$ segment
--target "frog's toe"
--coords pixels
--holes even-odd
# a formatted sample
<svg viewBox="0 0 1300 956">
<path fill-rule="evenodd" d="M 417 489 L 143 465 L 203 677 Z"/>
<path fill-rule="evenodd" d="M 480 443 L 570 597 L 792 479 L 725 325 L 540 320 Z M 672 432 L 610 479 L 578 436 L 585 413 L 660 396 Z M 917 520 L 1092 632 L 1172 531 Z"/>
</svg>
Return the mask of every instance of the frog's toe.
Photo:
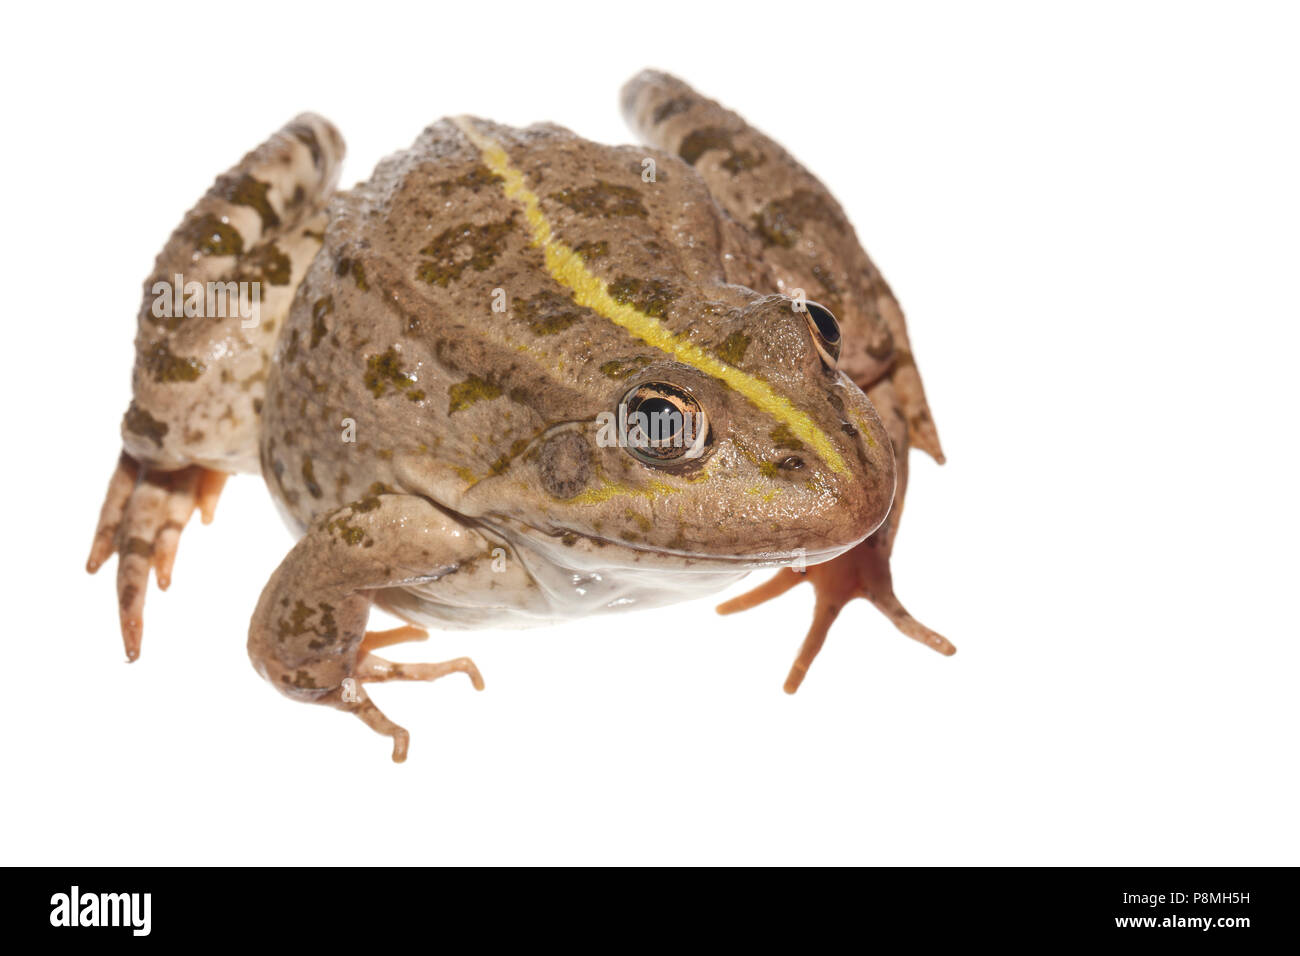
<svg viewBox="0 0 1300 956">
<path fill-rule="evenodd" d="M 759 586 L 741 595 L 731 599 L 717 606 L 717 613 L 724 615 L 745 611 L 783 594 L 801 582 L 803 578 L 791 568 L 783 568 L 775 575 Z"/>
<path fill-rule="evenodd" d="M 852 582 L 836 574 L 833 579 L 826 579 L 824 569 L 815 574 L 784 567 L 775 575 L 757 587 L 718 606 L 716 610 L 721 614 L 729 614 L 751 609 L 784 593 L 806 580 L 811 580 L 817 592 L 817 602 L 812 625 L 784 684 L 785 693 L 792 694 L 797 691 L 813 661 L 821 649 L 831 626 L 845 603 L 854 596 L 860 596 Z"/>
<path fill-rule="evenodd" d="M 382 735 L 391 737 L 393 741 L 392 760 L 396 763 L 403 763 L 406 759 L 409 747 L 409 731 L 389 719 L 362 690 L 358 689 L 356 693 L 356 699 L 349 709 L 371 729 Z"/>
<path fill-rule="evenodd" d="M 401 643 L 427 640 L 429 636 L 428 631 L 423 628 L 411 625 L 406 625 L 383 631 L 367 631 L 364 636 L 360 645 L 359 654 L 363 657 L 375 649 Z"/>
<path fill-rule="evenodd" d="M 117 588 L 121 631 L 128 660 L 134 661 L 139 655 L 143 631 L 143 613 L 150 569 L 163 591 L 169 586 L 181 532 L 196 507 L 212 508 L 225 476 L 215 479 L 208 477 L 217 473 L 195 466 L 172 472 L 149 471 L 123 453 L 111 479 L 86 567 L 93 574 L 115 551 L 118 555 Z"/>
<path fill-rule="evenodd" d="M 843 602 L 824 599 L 819 592 L 814 614 L 814 620 L 782 687 L 786 694 L 795 694 L 803 681 L 813 661 L 821 650 L 830 628 L 842 609 Z"/>
<path fill-rule="evenodd" d="M 718 613 L 727 614 L 752 608 L 784 593 L 805 580 L 812 583 L 816 596 L 814 618 L 784 685 L 784 690 L 791 695 L 797 691 L 824 643 L 830 628 L 845 605 L 855 598 L 866 598 L 905 635 L 946 656 L 954 654 L 957 648 L 942 635 L 917 621 L 903 606 L 893 592 L 887 543 L 869 538 L 849 551 L 825 563 L 810 566 L 801 572 L 786 568 L 758 587 L 718 606 Z"/>
<path fill-rule="evenodd" d="M 945 656 L 952 656 L 958 650 L 947 638 L 916 620 L 902 605 L 891 591 L 882 596 L 866 595 L 879 610 L 886 615 L 899 631 L 911 638 Z"/>
<path fill-rule="evenodd" d="M 196 507 L 201 474 L 199 469 L 187 469 L 171 476 L 163 507 L 165 519 L 155 536 L 152 561 L 156 581 L 160 590 L 167 590 L 170 585 L 171 577 L 181 533 Z"/>
<path fill-rule="evenodd" d="M 894 624 L 897 629 L 910 638 L 946 656 L 956 654 L 956 648 L 947 638 L 917 621 L 904 607 L 894 593 L 887 544 L 869 539 L 827 565 L 828 569 L 840 562 L 846 562 L 846 569 L 851 569 L 856 579 L 854 586 L 855 592 L 869 601 Z"/>
<path fill-rule="evenodd" d="M 461 657 L 446 662 L 430 663 L 407 663 L 390 661 L 371 653 L 365 653 L 359 661 L 356 670 L 356 679 L 362 683 L 380 682 L 392 680 L 414 680 L 431 681 L 455 673 L 463 673 L 467 675 L 476 690 L 483 690 L 485 685 L 480 672 L 469 657 Z"/>
<path fill-rule="evenodd" d="M 226 472 L 209 469 L 200 469 L 196 503 L 199 510 L 202 523 L 206 525 L 212 522 L 220 495 L 229 476 Z"/>
<path fill-rule="evenodd" d="M 483 690 L 485 685 L 479 671 L 471 659 L 464 657 L 437 663 L 406 663 L 389 661 L 371 653 L 363 653 L 356 667 L 352 685 L 345 684 L 342 706 L 356 715 L 373 730 L 393 739 L 392 761 L 400 763 L 405 761 L 409 747 L 409 732 L 386 717 L 368 696 L 361 685 L 392 680 L 419 680 L 430 681 L 455 673 L 464 673 L 469 677 L 476 690 Z M 389 636 L 409 629 L 399 628 L 388 632 L 373 632 L 367 635 L 367 641 L 374 635 Z M 413 639 L 408 636 L 398 636 L 386 642 L 391 643 Z M 423 631 L 418 628 L 410 628 L 411 631 Z"/>
<path fill-rule="evenodd" d="M 137 483 L 139 468 L 136 462 L 124 452 L 120 456 L 107 490 L 86 566 L 87 572 L 94 574 L 115 551 L 117 533 L 128 501 Z"/>
</svg>

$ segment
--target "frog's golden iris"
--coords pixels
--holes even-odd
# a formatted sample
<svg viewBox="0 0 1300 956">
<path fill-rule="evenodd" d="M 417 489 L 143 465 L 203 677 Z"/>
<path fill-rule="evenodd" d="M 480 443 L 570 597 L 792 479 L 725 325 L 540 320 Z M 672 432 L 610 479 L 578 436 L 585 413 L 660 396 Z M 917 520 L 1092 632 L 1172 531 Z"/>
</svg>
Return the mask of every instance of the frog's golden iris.
<svg viewBox="0 0 1300 956">
<path fill-rule="evenodd" d="M 707 415 L 694 395 L 682 386 L 666 382 L 645 382 L 631 388 L 621 401 L 618 413 L 620 443 L 635 457 L 648 464 L 663 466 L 700 461 L 709 448 L 711 435 Z"/>
</svg>

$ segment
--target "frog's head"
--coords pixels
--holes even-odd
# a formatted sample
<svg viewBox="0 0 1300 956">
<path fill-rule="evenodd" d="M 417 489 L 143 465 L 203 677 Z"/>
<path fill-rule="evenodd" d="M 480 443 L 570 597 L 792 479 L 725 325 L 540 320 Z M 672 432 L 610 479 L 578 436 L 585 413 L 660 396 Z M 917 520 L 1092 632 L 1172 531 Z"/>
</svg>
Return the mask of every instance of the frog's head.
<svg viewBox="0 0 1300 956">
<path fill-rule="evenodd" d="M 896 485 L 892 444 L 873 406 L 860 389 L 836 369 L 840 332 L 831 311 L 811 302 L 804 309 L 787 297 L 768 296 L 754 299 L 700 337 L 669 344 L 611 387 L 595 420 L 560 424 L 541 434 L 510 476 L 514 489 L 503 515 L 570 547 L 583 538 L 583 549 L 608 566 L 693 566 L 827 561 L 870 535 L 887 518 Z M 496 513 L 507 496 L 495 494 Z"/>
</svg>

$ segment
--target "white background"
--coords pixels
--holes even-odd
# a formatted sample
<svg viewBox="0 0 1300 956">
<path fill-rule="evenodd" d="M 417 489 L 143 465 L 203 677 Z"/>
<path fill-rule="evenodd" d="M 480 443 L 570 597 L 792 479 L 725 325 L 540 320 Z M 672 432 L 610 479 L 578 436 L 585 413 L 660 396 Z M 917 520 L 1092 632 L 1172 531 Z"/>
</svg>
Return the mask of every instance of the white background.
<svg viewBox="0 0 1300 956">
<path fill-rule="evenodd" d="M 802 863 L 1297 864 L 1296 388 L 1298 227 L 1297 22 L 1282 7 L 1165 5 L 701 4 L 365 4 L 275 4 L 13 9 L 3 70 L 6 311 L 4 521 L 6 606 L 0 858 L 6 863 Z M 675 72 L 782 141 L 834 190 L 903 303 L 950 464 L 940 468 L 918 455 L 894 566 L 901 599 L 961 649 L 947 660 L 904 638 L 862 601 L 847 609 L 798 696 L 780 686 L 810 618 L 807 587 L 753 613 L 720 619 L 707 601 L 536 632 L 447 634 L 393 651 L 407 660 L 473 655 L 489 685 L 478 695 L 462 679 L 376 688 L 379 705 L 413 733 L 410 761 L 393 766 L 387 743 L 349 716 L 284 700 L 250 669 L 244 648 L 248 618 L 263 584 L 292 542 L 257 477 L 232 481 L 213 525 L 185 532 L 171 592 L 149 596 L 142 660 L 123 664 L 110 565 L 93 579 L 82 570 L 126 404 L 139 287 L 165 237 L 216 175 L 303 108 L 330 116 L 348 138 L 347 185 L 440 116 L 468 112 L 519 125 L 551 119 L 597 141 L 627 142 L 616 104 L 620 83 L 647 64 Z"/>
</svg>

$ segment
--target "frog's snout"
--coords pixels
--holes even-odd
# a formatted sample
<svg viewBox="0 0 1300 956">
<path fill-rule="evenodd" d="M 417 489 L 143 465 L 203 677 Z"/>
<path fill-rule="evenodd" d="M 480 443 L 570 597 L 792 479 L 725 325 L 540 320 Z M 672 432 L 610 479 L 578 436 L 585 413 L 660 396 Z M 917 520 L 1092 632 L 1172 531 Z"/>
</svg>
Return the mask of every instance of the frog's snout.
<svg viewBox="0 0 1300 956">
<path fill-rule="evenodd" d="M 833 501 L 828 507 L 831 519 L 826 530 L 824 543 L 827 550 L 847 549 L 872 534 L 885 522 L 893 505 L 897 481 L 897 468 L 892 443 L 883 425 L 868 401 L 862 395 L 860 407 L 850 409 L 850 417 L 856 427 L 851 435 L 847 429 L 843 431 L 842 453 L 847 466 L 847 474 L 837 474 L 829 482 Z"/>
</svg>

